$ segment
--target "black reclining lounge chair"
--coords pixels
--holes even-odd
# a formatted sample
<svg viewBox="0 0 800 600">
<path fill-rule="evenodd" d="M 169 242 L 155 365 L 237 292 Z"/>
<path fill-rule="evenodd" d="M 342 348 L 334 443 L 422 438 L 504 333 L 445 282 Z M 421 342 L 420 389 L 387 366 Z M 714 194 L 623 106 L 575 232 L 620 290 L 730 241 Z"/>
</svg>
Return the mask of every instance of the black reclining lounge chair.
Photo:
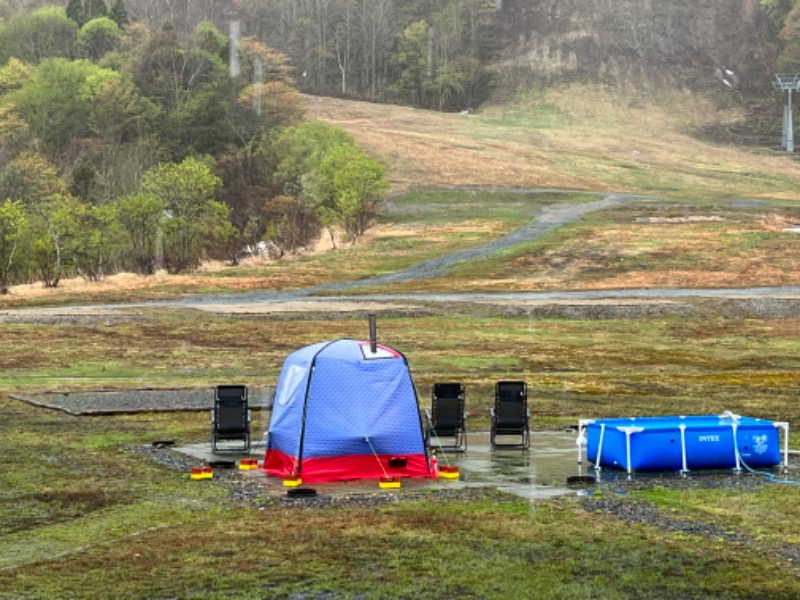
<svg viewBox="0 0 800 600">
<path fill-rule="evenodd" d="M 496 383 L 494 408 L 490 409 L 491 419 L 491 425 L 490 442 L 493 447 L 526 448 L 530 447 L 529 413 L 527 401 L 527 384 L 523 381 L 500 381 Z M 499 443 L 495 440 L 497 436 L 519 436 L 519 441 L 512 443 Z"/>
<path fill-rule="evenodd" d="M 426 410 L 428 443 L 431 448 L 461 452 L 467 451 L 467 438 L 465 406 L 465 390 L 463 384 L 452 382 L 446 383 L 437 383 L 432 386 L 431 397 L 431 410 Z M 443 443 L 442 437 L 449 442 L 448 444 Z"/>
<path fill-rule="evenodd" d="M 216 388 L 214 407 L 212 411 L 212 453 L 231 452 L 250 453 L 250 411 L 248 406 L 247 387 L 239 385 L 223 385 Z M 220 446 L 220 442 L 235 442 L 236 440 L 242 443 L 233 445 L 227 444 Z"/>
</svg>

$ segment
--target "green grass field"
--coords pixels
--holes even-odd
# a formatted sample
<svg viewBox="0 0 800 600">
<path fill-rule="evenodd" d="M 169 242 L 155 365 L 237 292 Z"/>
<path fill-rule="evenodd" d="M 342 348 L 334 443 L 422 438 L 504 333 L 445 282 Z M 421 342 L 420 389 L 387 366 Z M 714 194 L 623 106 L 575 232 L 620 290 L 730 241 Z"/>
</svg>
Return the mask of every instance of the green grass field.
<svg viewBox="0 0 800 600">
<path fill-rule="evenodd" d="M 274 384 L 287 353 L 319 340 L 368 336 L 366 310 L 332 311 L 323 306 L 311 311 L 227 314 L 176 307 L 142 307 L 94 319 L 34 314 L 0 322 L 0 598 L 295 598 L 800 598 L 798 486 L 785 484 L 709 487 L 661 486 L 534 502 L 489 490 L 461 497 L 425 496 L 399 503 L 310 508 L 240 502 L 218 483 L 198 482 L 131 449 L 162 438 L 188 443 L 207 440 L 209 426 L 206 412 L 78 417 L 31 406 L 10 396 L 60 390 L 203 387 L 234 381 L 254 386 Z M 406 354 L 424 408 L 432 382 L 455 378 L 466 383 L 471 428 L 487 428 L 494 381 L 506 378 L 527 380 L 535 430 L 561 428 L 591 417 L 733 412 L 800 424 L 800 316 L 761 315 L 746 306 L 701 299 L 682 300 L 684 311 L 634 311 L 628 317 L 567 306 L 549 310 L 503 305 L 406 301 L 378 311 L 379 339 Z M 757 157 L 747 173 L 722 150 L 676 147 L 677 157 L 697 156 L 691 174 L 680 165 L 661 171 L 615 156 L 600 156 L 589 147 L 585 152 L 552 151 L 553 166 L 570 175 L 663 195 L 597 213 L 493 257 L 459 265 L 443 278 L 360 290 L 372 293 L 616 289 L 630 287 L 735 287 L 800 284 L 800 237 L 787 229 L 800 219 L 794 195 L 800 176 L 788 175 L 784 158 Z M 388 274 L 425 260 L 484 244 L 524 225 L 548 203 L 596 201 L 598 195 L 437 189 L 396 193 L 368 238 L 355 245 L 274 263 L 252 264 L 125 289 L 67 287 L 60 293 L 29 297 L 14 293 L 0 299 L 0 310 L 156 300 L 220 291 L 296 289 Z M 486 128 L 511 128 L 520 140 L 554 134 L 568 126 L 583 134 L 584 120 L 569 103 L 547 104 L 532 114 L 487 115 L 473 135 L 493 141 Z M 652 514 L 652 522 L 633 522 L 600 508 L 605 500 Z M 601 135 L 616 121 L 609 116 L 598 129 Z M 793 431 L 791 448 L 800 449 Z"/>
<path fill-rule="evenodd" d="M 798 549 L 797 488 L 775 484 L 744 490 L 674 490 L 659 488 L 618 497 L 624 502 L 645 503 L 674 520 L 688 520 L 722 534 L 671 532 L 655 525 L 624 523 L 573 498 L 532 502 L 510 495 L 485 492 L 461 499 L 416 499 L 401 503 L 310 509 L 274 505 L 259 509 L 228 498 L 223 487 L 190 480 L 185 473 L 159 466 L 125 448 L 159 439 L 197 440 L 206 435 L 205 417 L 188 414 L 142 416 L 68 417 L 5 399 L 1 399 L 0 546 L 0 598 L 290 598 L 303 597 L 380 598 L 505 597 L 558 598 L 663 598 L 667 597 L 794 598 L 800 591 L 795 566 L 786 553 Z M 725 540 L 725 534 L 736 532 L 736 541 Z"/>
</svg>

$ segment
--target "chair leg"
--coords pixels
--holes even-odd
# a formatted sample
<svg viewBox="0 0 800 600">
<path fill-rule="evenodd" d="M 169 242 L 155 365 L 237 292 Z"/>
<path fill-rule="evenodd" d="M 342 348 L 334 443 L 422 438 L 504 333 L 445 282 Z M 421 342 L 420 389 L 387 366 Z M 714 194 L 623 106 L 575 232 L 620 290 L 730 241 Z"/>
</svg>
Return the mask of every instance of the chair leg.
<svg viewBox="0 0 800 600">
<path fill-rule="evenodd" d="M 211 445 L 212 453 L 249 453 L 251 449 L 251 436 L 249 432 L 245 433 L 240 437 L 231 437 L 221 436 L 216 432 L 212 434 Z M 234 441 L 240 441 L 243 446 L 233 446 L 230 444 Z M 220 448 L 219 443 L 224 440 L 228 442 L 227 446 Z"/>
<path fill-rule="evenodd" d="M 452 443 L 449 445 L 442 443 L 442 440 L 437 436 L 426 435 L 426 448 L 436 449 L 461 453 L 467 451 L 467 438 L 466 431 L 462 430 L 451 436 L 444 436 L 448 438 L 452 437 Z M 436 437 L 436 443 L 433 442 L 433 437 Z"/>
<path fill-rule="evenodd" d="M 530 433 L 529 428 L 526 427 L 521 433 L 521 440 L 517 443 L 496 443 L 496 431 L 493 427 L 490 433 L 490 443 L 493 448 L 507 448 L 530 449 Z"/>
</svg>

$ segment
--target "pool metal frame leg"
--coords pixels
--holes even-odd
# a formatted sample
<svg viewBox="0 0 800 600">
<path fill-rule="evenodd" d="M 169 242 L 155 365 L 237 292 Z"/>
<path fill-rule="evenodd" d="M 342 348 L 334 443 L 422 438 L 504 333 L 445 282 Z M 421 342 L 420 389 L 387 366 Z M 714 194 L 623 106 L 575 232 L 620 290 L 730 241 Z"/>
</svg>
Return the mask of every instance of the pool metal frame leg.
<svg viewBox="0 0 800 600">
<path fill-rule="evenodd" d="M 630 477 L 633 473 L 631 462 L 631 438 L 632 434 L 641 432 L 645 430 L 643 427 L 637 426 L 625 426 L 616 428 L 626 434 L 626 450 L 627 472 Z"/>
<path fill-rule="evenodd" d="M 577 450 L 577 462 L 580 467 L 583 463 L 583 447 L 587 444 L 587 439 L 586 435 L 588 431 L 588 425 L 594 422 L 594 419 L 579 419 L 576 442 Z"/>
<path fill-rule="evenodd" d="M 689 473 L 687 457 L 686 446 L 686 442 L 685 435 L 686 425 L 682 423 L 679 427 L 681 435 L 681 444 L 682 464 L 682 468 L 680 472 L 682 477 L 686 477 Z"/>
<path fill-rule="evenodd" d="M 601 431 L 599 440 L 598 447 L 597 455 L 594 468 L 599 476 L 601 470 L 601 466 L 602 450 L 605 431 L 606 427 L 606 423 L 601 423 Z"/>
</svg>

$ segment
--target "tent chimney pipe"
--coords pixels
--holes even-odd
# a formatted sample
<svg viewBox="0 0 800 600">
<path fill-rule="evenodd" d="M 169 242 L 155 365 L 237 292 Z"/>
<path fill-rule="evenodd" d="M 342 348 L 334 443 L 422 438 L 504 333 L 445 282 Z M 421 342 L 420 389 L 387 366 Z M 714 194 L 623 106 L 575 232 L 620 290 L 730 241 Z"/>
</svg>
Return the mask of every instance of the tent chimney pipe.
<svg viewBox="0 0 800 600">
<path fill-rule="evenodd" d="M 370 350 L 373 355 L 377 352 L 377 339 L 376 314 L 369 314 L 369 321 L 370 343 Z"/>
</svg>

